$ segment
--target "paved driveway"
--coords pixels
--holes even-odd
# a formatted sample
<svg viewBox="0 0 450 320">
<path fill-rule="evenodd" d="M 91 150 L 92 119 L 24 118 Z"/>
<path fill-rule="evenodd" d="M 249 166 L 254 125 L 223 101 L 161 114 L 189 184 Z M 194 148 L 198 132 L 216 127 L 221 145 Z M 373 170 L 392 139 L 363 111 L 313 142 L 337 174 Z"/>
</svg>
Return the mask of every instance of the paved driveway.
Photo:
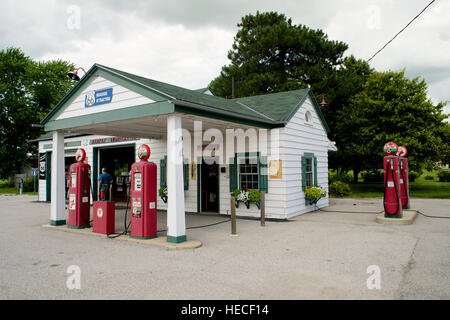
<svg viewBox="0 0 450 320">
<path fill-rule="evenodd" d="M 203 241 L 203 246 L 197 249 L 176 251 L 99 237 L 67 232 L 41 227 L 49 221 L 50 204 L 36 202 L 36 197 L 0 195 L 0 299 L 450 299 L 450 293 L 450 219 L 435 219 L 419 216 L 413 225 L 401 226 L 376 224 L 374 214 L 360 213 L 315 212 L 300 216 L 285 222 L 266 222 L 266 228 L 261 228 L 257 220 L 237 219 L 238 237 L 230 237 L 230 224 L 225 223 L 205 228 L 187 230 L 187 238 Z M 382 199 L 332 199 L 328 210 L 357 211 L 378 211 L 382 209 Z M 412 206 L 428 214 L 450 217 L 450 200 L 412 199 Z M 73 264 L 81 269 L 81 289 L 68 290 L 66 283 L 70 274 L 66 271 Z M 188 227 L 222 221 L 227 218 L 214 216 L 187 215 Z M 373 264 L 380 269 L 380 289 L 367 289 L 367 279 L 371 276 L 366 269 Z M 159 216 L 159 229 L 165 228 L 165 216 L 162 212 Z M 123 215 L 122 210 L 118 215 L 118 227 Z"/>
</svg>

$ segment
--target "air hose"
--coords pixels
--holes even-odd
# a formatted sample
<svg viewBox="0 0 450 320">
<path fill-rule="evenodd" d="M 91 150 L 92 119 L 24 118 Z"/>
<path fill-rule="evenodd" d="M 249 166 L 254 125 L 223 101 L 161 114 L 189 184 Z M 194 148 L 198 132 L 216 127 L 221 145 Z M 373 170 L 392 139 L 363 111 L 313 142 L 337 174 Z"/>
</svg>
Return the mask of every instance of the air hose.
<svg viewBox="0 0 450 320">
<path fill-rule="evenodd" d="M 120 233 L 113 233 L 107 234 L 107 237 L 113 239 L 111 238 L 116 238 L 122 235 L 127 235 L 131 223 L 131 219 L 127 226 L 127 215 L 130 202 L 130 197 L 131 183 L 129 183 L 127 188 L 128 188 L 127 202 L 126 209 L 124 217 L 124 231 Z"/>
</svg>

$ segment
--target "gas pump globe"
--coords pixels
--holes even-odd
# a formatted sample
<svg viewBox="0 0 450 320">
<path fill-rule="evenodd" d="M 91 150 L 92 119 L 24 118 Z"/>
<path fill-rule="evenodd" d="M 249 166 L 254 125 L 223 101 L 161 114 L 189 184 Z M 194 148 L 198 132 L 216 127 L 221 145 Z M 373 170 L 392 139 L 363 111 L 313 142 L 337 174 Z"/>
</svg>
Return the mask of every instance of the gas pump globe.
<svg viewBox="0 0 450 320">
<path fill-rule="evenodd" d="M 386 155 L 393 155 L 397 153 L 398 147 L 396 143 L 392 142 L 388 142 L 384 145 L 383 150 Z"/>
</svg>

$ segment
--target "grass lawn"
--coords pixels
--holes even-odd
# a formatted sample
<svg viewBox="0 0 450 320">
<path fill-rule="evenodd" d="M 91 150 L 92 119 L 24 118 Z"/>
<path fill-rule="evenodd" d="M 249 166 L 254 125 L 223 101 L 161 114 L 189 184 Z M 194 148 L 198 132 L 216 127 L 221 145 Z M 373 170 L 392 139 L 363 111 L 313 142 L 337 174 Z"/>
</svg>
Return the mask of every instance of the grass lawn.
<svg viewBox="0 0 450 320">
<path fill-rule="evenodd" d="M 0 187 L 0 194 L 19 194 L 19 190 L 15 188 L 5 187 Z M 23 194 L 28 195 L 38 195 L 38 192 L 23 192 Z"/>
<path fill-rule="evenodd" d="M 417 180 L 414 182 L 410 182 L 410 196 L 413 197 L 431 198 L 435 198 L 450 199 L 450 182 L 440 182 L 415 179 Z M 357 184 L 350 184 L 352 192 L 350 197 L 383 197 L 384 191 L 384 183 L 359 183 Z"/>
<path fill-rule="evenodd" d="M 410 182 L 410 197 L 434 198 L 450 199 L 450 182 L 439 182 L 437 175 L 439 171 L 435 170 L 430 171 L 424 170 L 420 176 L 416 178 L 414 182 Z M 370 183 L 364 183 L 361 174 L 358 176 L 358 184 L 349 183 L 352 193 L 347 197 L 359 197 L 363 198 L 374 197 L 383 197 L 384 193 L 384 182 Z M 330 174 L 334 172 L 330 170 Z M 349 173 L 352 174 L 351 170 Z"/>
</svg>

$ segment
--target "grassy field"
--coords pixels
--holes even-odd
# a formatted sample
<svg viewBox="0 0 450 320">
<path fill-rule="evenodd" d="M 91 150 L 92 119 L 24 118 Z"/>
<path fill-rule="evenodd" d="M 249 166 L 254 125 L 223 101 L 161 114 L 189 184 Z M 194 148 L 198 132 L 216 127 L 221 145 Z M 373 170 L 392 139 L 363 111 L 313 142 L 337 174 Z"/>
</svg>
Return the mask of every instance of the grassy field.
<svg viewBox="0 0 450 320">
<path fill-rule="evenodd" d="M 450 199 L 450 182 L 439 182 L 437 176 L 438 170 L 428 171 L 425 170 L 422 175 L 416 178 L 414 182 L 410 182 L 410 197 L 432 198 Z M 348 197 L 359 197 L 363 198 L 372 197 L 383 197 L 384 191 L 384 186 L 383 182 L 375 183 L 364 183 L 361 176 L 359 175 L 358 184 L 349 184 L 351 188 L 352 192 Z M 431 177 L 434 179 L 427 178 L 425 177 Z"/>
<path fill-rule="evenodd" d="M 424 181 L 416 181 L 410 183 L 410 197 L 435 198 L 447 199 L 450 198 L 450 182 L 442 182 L 428 181 Z M 383 197 L 384 191 L 384 183 L 359 183 L 357 184 L 350 184 L 352 192 L 348 197 Z"/>
<path fill-rule="evenodd" d="M 8 186 L 8 184 L 7 180 L 0 180 L 0 194 L 19 194 L 19 190 L 13 187 Z M 37 192 L 23 192 L 23 194 L 33 195 L 37 195 L 39 193 Z M 38 186 L 36 182 L 36 190 Z"/>
</svg>

